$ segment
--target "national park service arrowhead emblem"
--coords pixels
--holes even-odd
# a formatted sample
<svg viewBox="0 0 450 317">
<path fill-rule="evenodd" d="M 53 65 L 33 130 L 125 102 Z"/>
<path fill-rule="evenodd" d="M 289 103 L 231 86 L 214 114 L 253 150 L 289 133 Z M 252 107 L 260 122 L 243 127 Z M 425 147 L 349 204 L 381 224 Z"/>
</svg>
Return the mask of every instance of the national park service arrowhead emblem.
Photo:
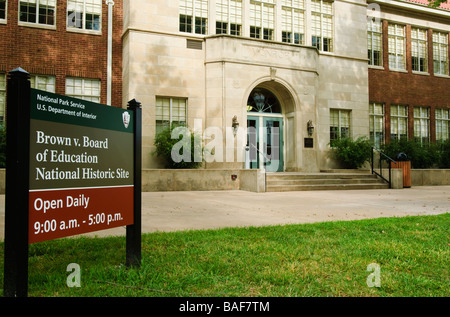
<svg viewBox="0 0 450 317">
<path fill-rule="evenodd" d="M 122 115 L 123 121 L 123 125 L 124 123 L 125 128 L 128 128 L 130 121 L 130 114 L 128 112 L 124 112 Z"/>
</svg>

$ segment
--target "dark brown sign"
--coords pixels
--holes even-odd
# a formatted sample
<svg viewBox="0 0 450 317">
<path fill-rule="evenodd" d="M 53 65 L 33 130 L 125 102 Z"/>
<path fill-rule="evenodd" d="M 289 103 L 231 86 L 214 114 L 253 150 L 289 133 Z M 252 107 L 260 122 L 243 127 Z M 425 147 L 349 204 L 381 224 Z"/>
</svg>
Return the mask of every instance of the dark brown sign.
<svg viewBox="0 0 450 317">
<path fill-rule="evenodd" d="M 133 224 L 133 123 L 131 112 L 127 110 L 96 104 L 86 101 L 32 89 L 31 94 L 30 135 L 29 244 L 57 238 Z"/>
</svg>

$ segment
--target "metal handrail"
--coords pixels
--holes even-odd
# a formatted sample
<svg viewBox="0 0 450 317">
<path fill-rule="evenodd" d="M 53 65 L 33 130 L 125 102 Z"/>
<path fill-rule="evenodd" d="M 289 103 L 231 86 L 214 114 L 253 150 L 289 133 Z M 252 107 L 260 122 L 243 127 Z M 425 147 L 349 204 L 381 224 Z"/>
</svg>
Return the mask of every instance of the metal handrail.
<svg viewBox="0 0 450 317">
<path fill-rule="evenodd" d="M 374 174 L 378 176 L 388 183 L 389 184 L 389 188 L 392 188 L 391 181 L 391 162 L 395 163 L 397 162 L 380 150 L 374 147 L 372 147 L 372 158 L 371 162 L 372 168 L 372 174 Z M 382 174 L 382 156 L 385 160 L 390 161 L 388 165 L 389 175 L 389 179 L 386 179 Z M 379 163 L 379 167 L 380 173 L 376 172 L 374 168 L 374 151 L 377 151 L 380 155 Z"/>
</svg>

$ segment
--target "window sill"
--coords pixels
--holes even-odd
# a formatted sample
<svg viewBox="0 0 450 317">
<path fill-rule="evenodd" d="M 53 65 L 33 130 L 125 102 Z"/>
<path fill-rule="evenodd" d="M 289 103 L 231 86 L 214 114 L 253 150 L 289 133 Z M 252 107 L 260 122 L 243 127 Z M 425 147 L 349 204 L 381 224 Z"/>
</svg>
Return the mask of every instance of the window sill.
<svg viewBox="0 0 450 317">
<path fill-rule="evenodd" d="M 404 73 L 408 73 L 408 71 L 403 69 L 389 69 L 390 71 L 395 72 Z"/>
<path fill-rule="evenodd" d="M 34 28 L 44 29 L 49 30 L 56 30 L 56 25 L 49 25 L 34 23 L 24 22 L 20 22 L 19 20 L 18 25 L 20 26 Z"/>
<path fill-rule="evenodd" d="M 0 19 L 0 24 L 7 24 L 7 20 L 5 19 Z"/>
<path fill-rule="evenodd" d="M 83 34 L 92 35 L 100 36 L 102 35 L 102 31 L 90 30 L 81 29 L 75 28 L 66 27 L 67 32 Z"/>
<path fill-rule="evenodd" d="M 335 52 L 326 51 L 322 51 L 318 50 L 318 52 L 322 55 L 334 56 L 336 55 Z"/>
<path fill-rule="evenodd" d="M 446 78 L 450 78 L 450 76 L 445 74 L 434 74 L 435 77 Z"/>
<path fill-rule="evenodd" d="M 205 34 L 201 34 L 188 32 L 179 31 L 179 34 L 183 36 L 188 37 L 200 39 L 204 39 L 207 35 L 208 36 L 210 35 Z M 211 34 L 210 36 L 213 36 L 218 34 Z M 227 35 L 225 34 L 219 34 L 222 35 Z"/>
<path fill-rule="evenodd" d="M 370 65 L 369 66 L 368 65 L 369 69 L 384 70 L 386 69 L 382 66 Z"/>
<path fill-rule="evenodd" d="M 412 73 L 416 75 L 429 76 L 430 76 L 430 73 L 426 72 L 418 71 L 414 71 L 413 69 Z"/>
</svg>

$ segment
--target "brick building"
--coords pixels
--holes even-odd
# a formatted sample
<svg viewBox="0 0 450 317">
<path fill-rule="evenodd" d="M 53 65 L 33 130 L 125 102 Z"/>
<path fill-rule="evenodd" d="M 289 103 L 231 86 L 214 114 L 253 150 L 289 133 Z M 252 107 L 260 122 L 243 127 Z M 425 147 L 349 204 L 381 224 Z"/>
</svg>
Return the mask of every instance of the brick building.
<svg viewBox="0 0 450 317">
<path fill-rule="evenodd" d="M 108 8 L 107 1 L 97 0 L 69 0 L 65 1 L 47 0 L 0 0 L 0 120 L 4 121 L 6 73 L 17 67 L 21 67 L 30 73 L 32 87 L 40 89 L 106 104 L 108 103 Z M 111 2 L 113 15 L 112 42 L 111 82 L 111 105 L 122 107 L 122 46 L 121 37 L 123 24 L 122 15 L 122 1 Z"/>
<path fill-rule="evenodd" d="M 449 139 L 450 86 L 449 65 L 450 48 L 449 44 L 450 26 L 450 3 L 443 3 L 439 9 L 427 7 L 427 0 L 393 1 L 369 1 L 369 5 L 379 14 L 368 23 L 369 91 L 370 123 L 370 136 L 377 146 L 398 139 L 415 139 L 424 142 L 433 142 Z"/>
<path fill-rule="evenodd" d="M 160 168 L 163 164 L 150 154 L 154 149 L 153 141 L 157 131 L 172 121 L 192 127 L 201 120 L 200 129 L 218 128 L 225 137 L 235 117 L 241 128 L 255 127 L 258 153 L 251 153 L 245 145 L 253 135 L 237 135 L 231 161 L 225 152 L 220 163 L 205 164 L 207 168 L 266 168 L 270 163 L 262 149 L 269 150 L 260 127 L 277 128 L 280 133 L 273 136 L 278 142 L 276 149 L 278 171 L 313 171 L 337 167 L 330 155 L 330 140 L 345 136 L 370 136 L 376 146 L 401 138 L 418 139 L 425 143 L 449 139 L 450 79 L 449 63 L 450 5 L 446 2 L 439 9 L 427 7 L 427 0 L 394 1 L 390 0 L 174 0 L 153 2 L 149 0 L 115 1 L 113 12 L 111 105 L 124 106 L 129 99 L 136 98 L 143 104 L 144 168 Z M 0 0 L 0 122 L 4 117 L 6 72 L 20 66 L 31 74 L 32 85 L 37 88 L 108 104 L 108 3 L 112 0 Z M 372 9 L 376 10 L 374 19 L 368 19 Z"/>
</svg>

